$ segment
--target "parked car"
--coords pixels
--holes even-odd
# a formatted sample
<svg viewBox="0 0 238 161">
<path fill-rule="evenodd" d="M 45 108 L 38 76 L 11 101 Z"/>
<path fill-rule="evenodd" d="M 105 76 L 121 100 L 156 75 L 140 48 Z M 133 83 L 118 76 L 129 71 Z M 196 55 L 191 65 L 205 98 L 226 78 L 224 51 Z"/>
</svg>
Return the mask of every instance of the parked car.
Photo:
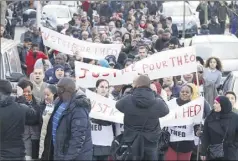
<svg viewBox="0 0 238 161">
<path fill-rule="evenodd" d="M 69 22 L 72 18 L 72 13 L 71 15 L 70 8 L 68 6 L 64 5 L 52 5 L 48 4 L 50 5 L 45 5 L 42 9 L 42 22 L 44 22 L 43 26 L 48 27 L 46 28 L 50 28 L 57 29 L 55 28 L 59 25 L 64 25 L 64 24 Z"/>
<path fill-rule="evenodd" d="M 221 60 L 223 67 L 223 71 L 224 75 L 222 76 L 226 77 L 229 72 L 238 70 L 238 39 L 236 36 L 232 35 L 198 35 L 200 36 L 195 36 L 191 39 L 190 44 L 190 46 L 194 46 L 196 51 L 196 55 L 201 57 L 205 60 L 212 56 L 217 57 Z"/>
<path fill-rule="evenodd" d="M 13 40 L 1 38 L 1 42 L 0 59 L 0 79 L 6 79 L 10 81 L 12 83 L 13 87 L 16 87 L 16 85 L 19 80 L 22 76 L 24 76 L 22 72 L 20 60 L 18 50 L 18 45 L 19 43 Z"/>
<path fill-rule="evenodd" d="M 178 28 L 180 38 L 182 36 L 183 30 L 183 20 L 185 16 L 185 36 L 187 37 L 191 37 L 197 34 L 198 34 L 198 30 L 197 21 L 196 13 L 192 11 L 192 10 L 191 6 L 187 3 L 183 4 L 185 3 L 181 1 L 176 1 L 178 2 L 167 2 L 163 3 L 163 12 L 162 12 L 164 16 L 168 17 L 168 16 L 172 17 L 173 24 L 176 24 Z M 185 6 L 185 15 L 184 12 L 184 4 Z"/>
<path fill-rule="evenodd" d="M 237 97 L 238 95 L 238 71 L 234 71 L 230 73 L 227 77 L 223 84 L 222 89 L 223 94 L 224 94 L 228 91 L 233 91 L 236 95 Z"/>
</svg>

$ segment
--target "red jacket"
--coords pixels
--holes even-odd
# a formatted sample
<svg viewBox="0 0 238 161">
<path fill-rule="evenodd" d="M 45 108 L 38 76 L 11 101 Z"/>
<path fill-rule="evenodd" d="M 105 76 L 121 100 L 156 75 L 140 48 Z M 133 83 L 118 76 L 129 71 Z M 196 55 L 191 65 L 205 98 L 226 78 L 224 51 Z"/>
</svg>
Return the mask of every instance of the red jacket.
<svg viewBox="0 0 238 161">
<path fill-rule="evenodd" d="M 38 59 L 42 58 L 43 59 L 48 59 L 48 58 L 43 52 L 39 51 L 37 53 L 35 58 L 34 59 L 33 52 L 32 50 L 29 50 L 26 57 L 27 74 L 29 77 L 32 72 L 33 72 L 35 63 Z"/>
</svg>

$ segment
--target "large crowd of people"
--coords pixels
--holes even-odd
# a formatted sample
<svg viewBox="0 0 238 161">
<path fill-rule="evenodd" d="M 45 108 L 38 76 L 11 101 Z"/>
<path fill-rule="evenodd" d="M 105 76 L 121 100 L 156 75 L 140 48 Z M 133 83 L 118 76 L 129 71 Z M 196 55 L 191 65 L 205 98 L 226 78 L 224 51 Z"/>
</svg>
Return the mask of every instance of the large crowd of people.
<svg viewBox="0 0 238 161">
<path fill-rule="evenodd" d="M 89 114 L 93 103 L 86 97 L 84 88 L 76 87 L 75 78 L 75 61 L 112 69 L 123 69 L 153 54 L 182 47 L 179 41 L 179 35 L 177 27 L 173 22 L 172 17 L 166 17 L 160 13 L 163 2 L 142 2 L 138 1 L 128 2 L 113 2 L 91 3 L 87 0 L 82 3 L 82 12 L 74 14 L 72 20 L 62 26 L 57 26 L 57 32 L 77 39 L 93 43 L 110 44 L 123 44 L 118 59 L 113 55 L 108 55 L 104 59 L 96 60 L 82 57 L 81 52 L 75 52 L 73 56 L 45 46 L 42 39 L 40 30 L 35 26 L 28 26 L 27 31 L 20 36 L 23 46 L 19 52 L 22 67 L 25 77 L 19 80 L 16 91 L 13 89 L 10 82 L 6 80 L 0 80 L 0 160 L 94 160 L 98 161 L 115 160 L 196 160 L 198 155 L 199 160 L 238 160 L 238 119 L 236 103 L 237 97 L 233 91 L 221 94 L 222 63 L 219 58 L 211 57 L 205 61 L 200 57 L 196 57 L 197 63 L 197 72 L 184 75 L 168 77 L 152 80 L 146 75 L 140 75 L 136 77 L 132 84 L 127 84 L 112 86 L 107 79 L 98 79 L 94 88 L 88 88 L 99 95 L 117 101 L 116 108 L 124 114 L 124 125 L 117 123 L 98 119 L 90 118 Z M 198 98 L 205 97 L 203 115 L 204 125 L 186 125 L 181 127 L 173 126 L 161 128 L 159 119 L 167 115 L 170 110 L 170 106 L 180 107 Z M 217 2 L 209 2 L 208 18 L 210 24 L 204 24 L 204 10 L 202 1 L 198 7 L 201 29 L 200 34 L 205 30 L 209 30 L 210 34 L 225 34 L 224 12 L 228 8 L 225 4 Z M 188 133 L 193 133 L 194 140 L 173 141 L 172 137 L 168 139 L 167 148 L 159 149 L 160 145 L 159 139 L 162 132 L 170 132 L 177 128 L 183 128 Z M 112 152 L 112 143 L 123 131 L 123 140 L 131 149 L 121 158 L 116 154 Z M 237 12 L 232 12 L 231 32 L 235 34 L 238 27 L 238 19 Z M 9 38 L 13 37 L 1 24 L 1 37 Z M 218 18 L 220 24 L 216 26 L 212 23 L 219 23 L 214 20 Z M 217 148 L 218 152 L 213 150 Z"/>
</svg>

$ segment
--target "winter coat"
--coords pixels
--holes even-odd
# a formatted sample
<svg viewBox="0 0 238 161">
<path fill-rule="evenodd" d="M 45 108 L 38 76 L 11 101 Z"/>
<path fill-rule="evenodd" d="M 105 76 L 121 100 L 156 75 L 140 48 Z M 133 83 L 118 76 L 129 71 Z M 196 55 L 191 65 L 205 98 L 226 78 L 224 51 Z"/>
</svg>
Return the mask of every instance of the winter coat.
<svg viewBox="0 0 238 161">
<path fill-rule="evenodd" d="M 204 4 L 200 3 L 196 9 L 197 12 L 199 12 L 199 18 L 200 20 L 204 20 L 205 18 L 205 5 L 207 4 Z"/>
<path fill-rule="evenodd" d="M 205 81 L 205 83 L 203 85 L 204 93 L 204 97 L 207 102 L 208 102 L 211 107 L 213 107 L 214 101 L 217 96 L 218 96 L 218 92 L 217 92 L 215 84 L 211 82 L 207 81 Z"/>
<path fill-rule="evenodd" d="M 36 111 L 23 104 L 17 103 L 18 100 L 13 97 L 9 97 L 0 103 L 0 128 L 1 126 L 0 135 L 0 160 L 8 160 L 6 159 L 15 160 L 13 159 L 22 160 L 25 156 L 25 148 L 22 136 L 23 136 L 24 132 L 24 127 L 26 122 L 29 123 L 33 121 L 36 116 Z"/>
<path fill-rule="evenodd" d="M 90 101 L 86 97 L 81 91 L 79 91 L 73 95 L 71 100 L 65 111 L 63 112 L 57 127 L 55 145 L 53 145 L 52 136 L 52 125 L 53 117 L 58 108 L 62 102 L 60 100 L 56 100 L 55 107 L 48 124 L 47 131 L 44 144 L 44 151 L 42 155 L 42 160 L 92 160 L 93 150 L 91 136 L 91 125 L 89 117 L 89 114 L 91 107 Z"/>
<path fill-rule="evenodd" d="M 221 34 L 221 29 L 220 24 L 219 24 L 215 22 L 215 23 L 212 22 L 208 24 L 209 34 L 213 35 L 214 34 Z"/>
<path fill-rule="evenodd" d="M 35 57 L 34 56 L 33 51 L 31 50 L 29 50 L 26 57 L 27 73 L 27 74 L 29 77 L 32 72 L 33 72 L 35 63 L 38 59 L 42 58 L 43 59 L 47 59 L 48 57 L 42 52 L 38 51 Z"/>
<path fill-rule="evenodd" d="M 208 20 L 209 20 L 213 17 L 218 16 L 218 8 L 217 4 L 212 5 L 214 6 L 210 5 L 208 5 Z"/>
<path fill-rule="evenodd" d="M 47 83 L 43 82 L 42 82 L 41 86 L 40 86 L 33 82 L 33 88 L 32 92 L 38 104 L 39 103 L 40 103 L 44 101 L 44 92 L 45 88 L 49 85 Z"/>
<path fill-rule="evenodd" d="M 33 95 L 32 98 L 32 102 L 26 102 L 25 104 L 36 111 L 37 112 L 37 116 L 36 116 L 34 121 L 35 122 L 27 123 L 26 122 L 25 129 L 23 137 L 26 150 L 26 156 L 32 156 L 32 150 L 38 151 L 37 149 L 33 149 L 36 147 L 33 147 L 32 140 L 39 140 L 40 138 L 41 121 L 41 117 L 40 115 L 41 111 L 40 107 L 37 103 Z"/>
<path fill-rule="evenodd" d="M 41 111 L 42 121 L 41 131 L 40 140 L 39 153 L 39 157 L 40 159 L 44 150 L 44 145 L 45 137 L 47 132 L 47 128 L 49 120 L 54 109 L 54 105 L 52 104 L 47 105 L 44 103 L 42 104 L 41 105 L 41 109 L 42 113 Z"/>
<path fill-rule="evenodd" d="M 226 19 L 228 14 L 227 7 L 225 5 L 221 6 L 221 4 L 218 8 L 218 18 L 219 22 L 222 21 L 226 21 Z"/>
<path fill-rule="evenodd" d="M 124 113 L 124 127 L 123 140 L 128 143 L 132 143 L 136 146 L 132 150 L 132 154 L 135 156 L 139 156 L 143 157 L 144 153 L 144 147 L 156 148 L 157 140 L 159 136 L 160 129 L 160 123 L 158 118 L 162 117 L 168 114 L 169 110 L 165 102 L 161 98 L 156 98 L 154 92 L 149 88 L 137 88 L 132 91 L 132 93 L 125 96 L 120 100 L 116 102 L 116 107 L 120 112 Z"/>
<path fill-rule="evenodd" d="M 225 154 L 224 160 L 237 160 L 238 158 L 238 115 L 232 112 L 230 112 L 226 114 L 219 115 L 219 114 L 213 111 L 208 115 L 208 116 L 205 121 L 202 138 L 202 149 L 201 153 L 202 157 L 207 155 L 207 150 L 209 145 L 217 144 L 221 143 L 225 134 L 226 129 L 228 128 L 227 136 L 224 143 L 224 156 Z"/>
</svg>

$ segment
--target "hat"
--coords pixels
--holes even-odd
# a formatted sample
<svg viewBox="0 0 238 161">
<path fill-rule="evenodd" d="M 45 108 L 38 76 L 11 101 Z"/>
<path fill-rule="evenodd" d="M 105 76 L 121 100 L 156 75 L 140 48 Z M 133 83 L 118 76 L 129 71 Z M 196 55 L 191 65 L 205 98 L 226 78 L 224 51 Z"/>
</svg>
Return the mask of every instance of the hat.
<svg viewBox="0 0 238 161">
<path fill-rule="evenodd" d="M 2 94 L 7 94 L 8 95 L 12 93 L 12 87 L 11 83 L 7 80 L 0 79 L 0 92 L 4 93 Z"/>
<path fill-rule="evenodd" d="M 225 114 L 231 112 L 232 110 L 232 105 L 229 99 L 225 96 L 217 96 L 215 100 L 220 104 L 221 108 L 220 114 L 221 113 Z"/>
<path fill-rule="evenodd" d="M 109 68 L 110 67 L 108 61 L 105 59 L 100 59 L 102 60 L 98 60 L 98 65 L 102 66 L 103 67 Z"/>
<path fill-rule="evenodd" d="M 116 57 L 113 55 L 109 55 L 104 58 L 108 61 L 109 66 L 110 65 L 116 65 Z"/>
</svg>

